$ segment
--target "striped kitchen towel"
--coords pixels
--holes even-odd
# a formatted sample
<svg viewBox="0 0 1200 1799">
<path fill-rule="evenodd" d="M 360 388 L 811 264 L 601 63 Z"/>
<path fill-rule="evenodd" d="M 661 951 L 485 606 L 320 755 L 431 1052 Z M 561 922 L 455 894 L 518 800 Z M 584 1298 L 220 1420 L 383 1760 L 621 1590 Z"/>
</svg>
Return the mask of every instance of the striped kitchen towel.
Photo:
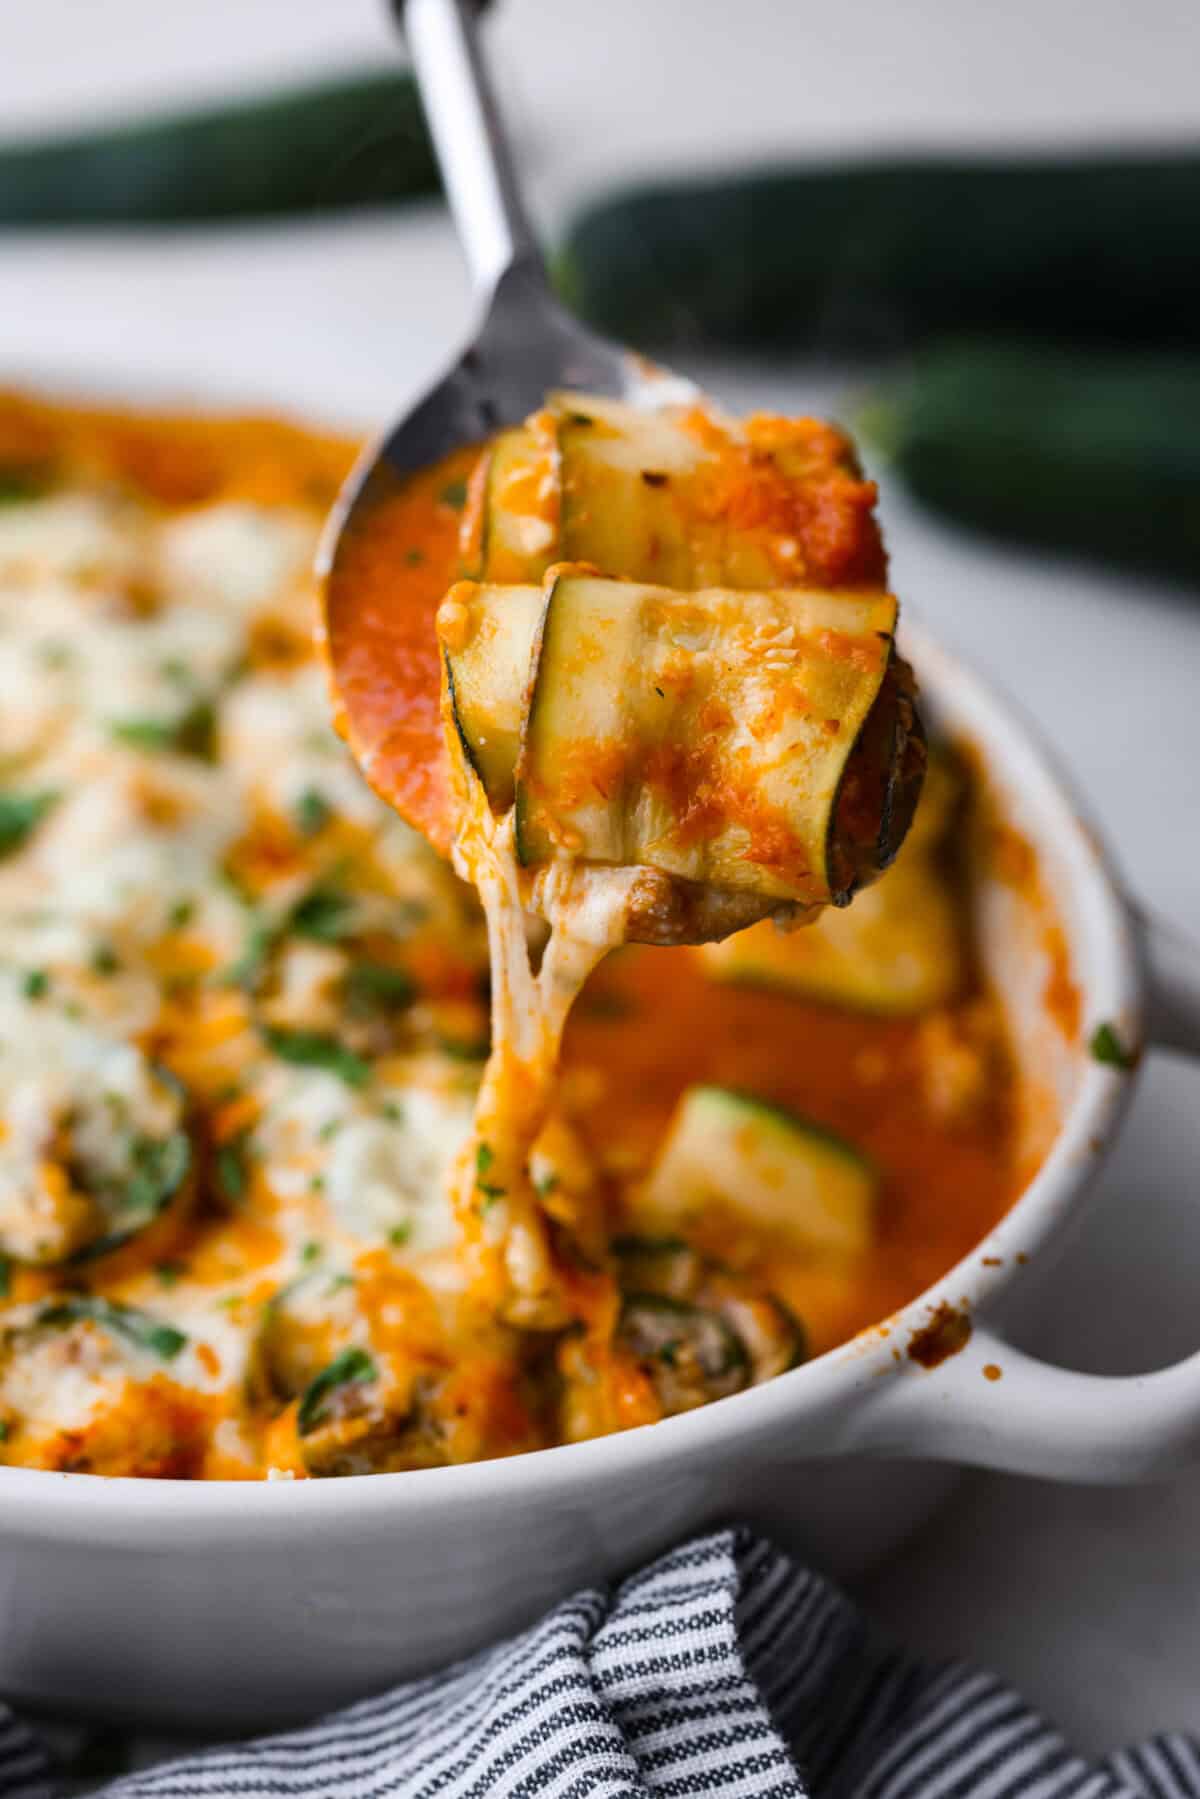
<svg viewBox="0 0 1200 1799">
<path fill-rule="evenodd" d="M 543 1799 L 691 1799 L 1053 1799 L 1200 1799 L 1200 1748 L 1182 1736 L 1162 1737 L 1089 1767 L 1009 1689 L 987 1674 L 956 1667 L 927 1668 L 875 1643 L 859 1612 L 832 1585 L 746 1532 L 726 1530 L 686 1545 L 611 1589 L 579 1592 L 523 1634 L 432 1677 L 401 1686 L 305 1729 L 161 1764 L 102 1787 L 104 1799 Z M 0 1735 L 0 1792 L 7 1799 L 57 1799 L 61 1793 L 45 1750 L 26 1726 L 11 1718 Z"/>
</svg>

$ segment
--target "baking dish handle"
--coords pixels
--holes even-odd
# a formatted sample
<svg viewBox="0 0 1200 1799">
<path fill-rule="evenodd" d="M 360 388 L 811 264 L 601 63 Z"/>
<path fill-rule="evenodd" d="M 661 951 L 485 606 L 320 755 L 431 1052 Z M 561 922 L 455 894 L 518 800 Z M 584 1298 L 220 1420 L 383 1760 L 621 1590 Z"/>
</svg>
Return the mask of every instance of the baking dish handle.
<svg viewBox="0 0 1200 1799">
<path fill-rule="evenodd" d="M 1164 1369 L 1136 1376 L 1109 1377 L 1066 1370 L 1019 1351 L 977 1321 L 965 1346 L 930 1371 L 906 1362 L 893 1379 L 881 1382 L 877 1399 L 854 1411 L 850 1427 L 857 1448 L 876 1454 L 912 1455 L 1077 1482 L 1134 1481 L 1166 1477 L 1200 1455 L 1200 1352 Z M 1149 1046 L 1179 1050 L 1200 1058 L 1200 947 L 1170 926 L 1135 910 L 1147 977 L 1146 1031 Z"/>
<path fill-rule="evenodd" d="M 1147 1010 L 1146 1033 L 1149 1046 L 1177 1050 L 1200 1059 L 1200 946 L 1171 924 L 1135 907 L 1132 915 L 1140 936 L 1147 981 Z"/>
<path fill-rule="evenodd" d="M 1018 1350 L 990 1330 L 977 1324 L 966 1346 L 936 1370 L 927 1372 L 907 1362 L 877 1399 L 855 1415 L 845 1448 L 872 1454 L 940 1460 L 1066 1481 L 1103 1484 L 1159 1479 L 1176 1472 L 1200 1453 L 1200 1352 L 1164 1370 L 1136 1376 L 1112 1377 L 1068 1371 Z"/>
</svg>

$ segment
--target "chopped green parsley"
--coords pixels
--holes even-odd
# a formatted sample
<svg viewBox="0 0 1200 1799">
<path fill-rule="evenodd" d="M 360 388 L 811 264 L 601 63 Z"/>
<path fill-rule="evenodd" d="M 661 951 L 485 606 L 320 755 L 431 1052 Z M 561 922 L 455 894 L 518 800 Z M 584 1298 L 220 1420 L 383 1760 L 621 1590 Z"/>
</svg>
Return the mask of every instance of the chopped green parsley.
<svg viewBox="0 0 1200 1799">
<path fill-rule="evenodd" d="M 171 1360 L 183 1349 L 188 1339 L 184 1333 L 138 1309 L 105 1299 L 98 1295 L 81 1293 L 67 1296 L 42 1308 L 35 1319 L 39 1326 L 55 1329 L 66 1329 L 82 1322 L 91 1322 L 112 1335 L 120 1337 L 137 1348 L 149 1350 L 166 1360 Z"/>
<path fill-rule="evenodd" d="M 58 800 L 57 792 L 45 790 L 29 793 L 0 792 L 0 859 L 20 848 Z"/>
<path fill-rule="evenodd" d="M 301 1435 L 307 1435 L 327 1418 L 329 1411 L 328 1399 L 340 1388 L 377 1380 L 378 1372 L 370 1355 L 362 1348 L 351 1346 L 340 1352 L 311 1382 L 301 1398 L 297 1416 L 297 1427 Z"/>
<path fill-rule="evenodd" d="M 1089 1049 L 1092 1058 L 1102 1064 L 1129 1072 L 1137 1065 L 1137 1055 L 1126 1048 L 1113 1025 L 1107 1021 L 1097 1027 L 1090 1040 Z"/>
<path fill-rule="evenodd" d="M 349 1086 L 356 1088 L 364 1086 L 370 1077 L 370 1063 L 350 1050 L 337 1039 L 325 1033 L 268 1026 L 264 1034 L 268 1048 L 280 1059 L 297 1066 L 323 1069 L 337 1076 Z"/>
<path fill-rule="evenodd" d="M 487 1142 L 481 1141 L 477 1146 L 475 1187 L 490 1203 L 505 1196 L 506 1192 L 504 1187 L 489 1182 L 486 1178 L 494 1164 L 494 1151 Z"/>
<path fill-rule="evenodd" d="M 293 811 L 294 820 L 299 833 L 306 837 L 316 836 L 330 821 L 334 813 L 329 803 L 318 789 L 309 786 L 300 794 Z"/>
<path fill-rule="evenodd" d="M 114 740 L 127 746 L 150 753 L 172 751 L 211 760 L 215 750 L 215 716 L 211 703 L 198 701 L 175 719 L 160 719 L 145 717 L 118 718 L 111 721 L 109 729 Z"/>
</svg>

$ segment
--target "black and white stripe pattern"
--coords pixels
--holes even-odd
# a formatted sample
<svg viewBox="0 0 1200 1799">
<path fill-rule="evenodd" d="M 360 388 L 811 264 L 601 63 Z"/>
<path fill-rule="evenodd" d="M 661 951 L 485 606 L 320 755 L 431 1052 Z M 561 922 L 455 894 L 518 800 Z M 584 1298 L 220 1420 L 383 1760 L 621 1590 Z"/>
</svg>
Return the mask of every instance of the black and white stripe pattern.
<svg viewBox="0 0 1200 1799">
<path fill-rule="evenodd" d="M 725 1531 L 685 1546 L 609 1591 L 580 1592 L 522 1635 L 435 1676 L 403 1686 L 301 1731 L 157 1766 L 103 1788 L 104 1799 L 521 1799 L 806 1799 L 1200 1799 L 1200 1748 L 1184 1737 L 1163 1737 L 1089 1767 L 1011 1691 L 989 1675 L 957 1667 L 923 1668 L 876 1644 L 850 1602 L 829 1584 L 745 1532 Z M 0 1794 L 6 1799 L 56 1799 L 47 1757 L 25 1725 L 0 1718 Z"/>
</svg>

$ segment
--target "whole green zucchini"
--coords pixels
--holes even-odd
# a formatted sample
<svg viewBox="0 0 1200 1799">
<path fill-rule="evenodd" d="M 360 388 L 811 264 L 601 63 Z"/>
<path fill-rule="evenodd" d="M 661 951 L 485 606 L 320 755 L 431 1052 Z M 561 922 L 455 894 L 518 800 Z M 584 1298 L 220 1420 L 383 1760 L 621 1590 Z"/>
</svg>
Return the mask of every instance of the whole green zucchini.
<svg viewBox="0 0 1200 1799">
<path fill-rule="evenodd" d="M 1086 356 L 1022 344 L 964 343 L 927 351 L 864 413 L 864 433 L 877 441 L 912 492 L 924 502 L 965 524 L 1023 543 L 1074 551 L 1200 583 L 1200 354 Z"/>
<path fill-rule="evenodd" d="M 193 223 L 370 206 L 438 191 L 438 177 L 414 83 L 408 72 L 353 74 L 325 83 L 58 137 L 0 143 L 0 225 L 23 226 Z"/>
<path fill-rule="evenodd" d="M 951 156 L 765 171 L 691 182 L 643 186 L 594 203 L 571 225 L 559 258 L 557 276 L 567 302 L 595 325 L 640 345 L 690 341 L 841 352 L 888 351 L 948 332 L 1000 332 L 1162 346 L 1200 343 L 1200 152 L 1010 159 Z"/>
</svg>

